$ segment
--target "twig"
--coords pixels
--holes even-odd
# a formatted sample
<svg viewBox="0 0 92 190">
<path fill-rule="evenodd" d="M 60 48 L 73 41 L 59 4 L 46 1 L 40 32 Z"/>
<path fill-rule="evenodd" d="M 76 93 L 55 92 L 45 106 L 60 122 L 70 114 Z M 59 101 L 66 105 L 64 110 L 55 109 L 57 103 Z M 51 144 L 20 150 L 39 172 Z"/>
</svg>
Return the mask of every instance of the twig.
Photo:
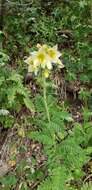
<svg viewBox="0 0 92 190">
<path fill-rule="evenodd" d="M 83 184 L 90 178 L 92 177 L 92 174 L 89 175 L 84 179 Z"/>
</svg>

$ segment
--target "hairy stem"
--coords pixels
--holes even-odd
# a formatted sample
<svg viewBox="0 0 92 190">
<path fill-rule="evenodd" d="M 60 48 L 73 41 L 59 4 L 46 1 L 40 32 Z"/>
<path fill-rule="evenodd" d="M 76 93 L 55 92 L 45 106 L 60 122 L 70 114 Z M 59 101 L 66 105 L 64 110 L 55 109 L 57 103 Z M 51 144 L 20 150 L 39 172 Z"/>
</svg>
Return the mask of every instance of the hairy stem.
<svg viewBox="0 0 92 190">
<path fill-rule="evenodd" d="M 44 77 L 43 82 L 43 91 L 44 103 L 47 116 L 48 121 L 50 124 L 50 116 L 47 103 L 46 92 L 46 82 Z"/>
</svg>

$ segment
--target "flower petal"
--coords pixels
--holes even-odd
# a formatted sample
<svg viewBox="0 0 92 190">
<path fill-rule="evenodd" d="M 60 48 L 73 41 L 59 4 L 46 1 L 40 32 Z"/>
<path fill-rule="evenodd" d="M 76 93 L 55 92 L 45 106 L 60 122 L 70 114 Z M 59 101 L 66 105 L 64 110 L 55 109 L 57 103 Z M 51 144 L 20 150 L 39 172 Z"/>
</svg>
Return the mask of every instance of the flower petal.
<svg viewBox="0 0 92 190">
<path fill-rule="evenodd" d="M 59 59 L 58 58 L 57 63 L 59 66 L 59 68 L 64 68 L 64 66 L 61 60 Z"/>
<path fill-rule="evenodd" d="M 51 61 L 47 61 L 47 63 L 46 64 L 48 69 L 51 70 L 52 69 L 52 65 Z"/>
</svg>

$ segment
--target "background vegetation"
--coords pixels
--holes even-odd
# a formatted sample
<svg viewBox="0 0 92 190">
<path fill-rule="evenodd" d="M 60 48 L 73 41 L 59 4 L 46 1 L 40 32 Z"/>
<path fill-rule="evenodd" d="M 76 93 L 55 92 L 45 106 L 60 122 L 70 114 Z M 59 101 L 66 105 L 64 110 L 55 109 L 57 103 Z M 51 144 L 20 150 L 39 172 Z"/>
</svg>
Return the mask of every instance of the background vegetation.
<svg viewBox="0 0 92 190">
<path fill-rule="evenodd" d="M 0 0 L 0 140 L 0 190 L 27 190 L 31 189 L 44 190 L 92 190 L 92 104 L 92 0 L 45 0 L 31 0 Z M 37 79 L 27 71 L 27 66 L 24 62 L 25 58 L 29 55 L 30 51 L 35 49 L 37 43 L 53 45 L 58 44 L 59 49 L 62 53 L 62 60 L 65 66 L 63 70 L 52 73 L 50 80 L 47 80 L 47 96 L 48 106 L 51 118 L 51 122 L 49 127 L 44 107 L 42 89 L 42 81 Z"/>
</svg>

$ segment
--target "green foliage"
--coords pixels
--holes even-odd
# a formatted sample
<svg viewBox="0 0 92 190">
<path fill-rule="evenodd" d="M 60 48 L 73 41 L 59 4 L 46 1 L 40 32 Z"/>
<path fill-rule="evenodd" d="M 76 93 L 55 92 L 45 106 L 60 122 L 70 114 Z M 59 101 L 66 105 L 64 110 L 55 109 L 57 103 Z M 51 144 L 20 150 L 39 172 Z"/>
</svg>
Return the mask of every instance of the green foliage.
<svg viewBox="0 0 92 190">
<path fill-rule="evenodd" d="M 4 52 L 0 51 L 0 68 L 4 65 L 6 64 L 9 59 L 9 58 Z"/>
<path fill-rule="evenodd" d="M 5 185 L 4 186 L 3 190 L 6 190 L 7 188 L 7 190 L 11 188 L 12 186 L 12 188 L 16 185 L 17 181 L 17 178 L 16 177 L 11 175 L 6 175 L 8 176 L 4 177 L 0 180 L 1 184 Z"/>
<path fill-rule="evenodd" d="M 38 190 L 48 190 L 46 189 L 51 190 L 53 190 L 51 189 L 56 190 L 63 189 L 64 187 L 65 179 L 66 181 L 68 174 L 67 176 L 67 172 L 66 169 L 62 167 L 61 169 L 61 167 L 57 167 L 57 169 L 53 169 L 52 171 L 52 175 L 49 177 L 51 178 L 49 178 L 42 183 L 38 188 Z"/>
<path fill-rule="evenodd" d="M 5 117 L 1 115 L 5 115 L 3 114 L 0 115 L 1 120 L 1 124 L 3 122 L 7 123 L 5 126 L 9 127 L 9 125 L 12 126 L 13 123 L 11 121 L 13 118 L 13 113 L 11 116 L 11 112 L 16 111 L 14 112 L 18 112 L 22 107 L 24 104 L 30 111 L 34 111 L 34 106 L 30 98 L 30 92 L 23 84 L 23 78 L 20 73 L 19 74 L 16 70 L 9 68 L 9 65 L 7 63 L 9 59 L 7 55 L 1 52 L 0 63 L 0 108 L 3 109 L 10 111 L 9 112 L 9 114 Z M 8 125 L 8 120 L 11 124 Z M 7 122 L 6 121 L 7 119 Z"/>
<path fill-rule="evenodd" d="M 83 169 L 86 166 L 92 158 L 92 101 L 92 91 L 91 87 L 92 77 L 92 0 L 70 0 L 52 0 L 44 1 L 40 0 L 38 1 L 34 0 L 31 2 L 27 0 L 22 1 L 10 0 L 5 3 L 6 10 L 3 15 L 4 19 L 4 24 L 3 31 L 0 31 L 0 110 L 0 125 L 9 128 L 13 126 L 13 124 L 17 122 L 16 115 L 19 114 L 23 107 L 25 107 L 30 111 L 30 115 L 25 115 L 22 122 L 19 117 L 20 126 L 24 126 L 26 129 L 29 125 L 30 130 L 26 132 L 26 138 L 41 143 L 43 148 L 43 152 L 46 157 L 43 169 L 36 168 L 36 160 L 35 155 L 32 155 L 32 159 L 33 169 L 23 160 L 19 163 L 14 171 L 0 179 L 0 187 L 3 190 L 7 190 L 16 189 L 18 183 L 20 190 L 28 190 L 31 188 L 29 184 L 38 182 L 35 189 L 42 190 L 92 190 L 92 185 L 90 182 L 83 185 L 83 180 L 89 173 Z M 82 120 L 76 122 L 71 113 L 71 105 L 68 107 L 61 106 L 58 101 L 56 95 L 49 89 L 54 86 L 51 82 L 47 84 L 48 91 L 47 96 L 48 109 L 50 114 L 51 121 L 49 125 L 44 106 L 44 100 L 41 90 L 43 81 L 39 82 L 41 87 L 34 96 L 30 90 L 30 84 L 27 86 L 24 82 L 27 66 L 20 60 L 24 60 L 31 49 L 35 50 L 34 46 L 38 43 L 44 43 L 52 45 L 57 43 L 62 54 L 62 58 L 67 71 L 65 75 L 65 82 L 80 81 L 80 89 L 78 92 L 76 101 L 81 100 L 82 108 L 80 111 Z M 21 144 L 21 149 L 26 150 L 25 146 Z M 92 173 L 92 169 L 88 168 L 91 176 Z"/>
<path fill-rule="evenodd" d="M 35 44 L 40 43 L 54 44 L 58 43 L 61 50 L 62 48 L 63 53 L 63 57 L 65 61 L 65 64 L 69 70 L 74 76 L 75 72 L 75 77 L 79 70 L 80 76 L 80 80 L 84 82 L 91 81 L 92 77 L 92 64 L 91 56 L 92 52 L 91 41 L 91 34 L 92 28 L 91 24 L 92 16 L 91 0 L 79 1 L 75 0 L 69 1 L 63 0 L 65 1 L 54 1 L 52 0 L 47 2 L 37 1 L 33 0 L 30 7 L 28 2 L 24 1 L 24 6 L 15 4 L 9 3 L 10 9 L 9 13 L 6 20 L 6 14 L 4 21 L 5 40 L 3 40 L 3 46 L 8 45 L 6 50 L 14 62 L 20 62 L 19 57 L 22 57 L 29 52 L 30 47 L 33 47 Z"/>
<path fill-rule="evenodd" d="M 80 189 L 83 190 L 91 190 L 92 188 L 92 183 L 91 182 L 89 183 L 84 184 L 82 188 Z"/>
<path fill-rule="evenodd" d="M 51 118 L 51 122 L 49 125 L 47 120 L 46 115 L 43 114 L 43 110 L 41 109 L 39 110 L 40 114 L 37 119 L 32 120 L 32 124 L 37 125 L 37 127 L 36 131 L 28 133 L 28 137 L 31 139 L 34 139 L 40 142 L 44 145 L 44 152 L 47 156 L 48 160 L 47 161 L 46 166 L 48 170 L 48 178 L 37 188 L 40 189 L 38 190 L 43 189 L 53 190 L 51 189 L 59 190 L 62 186 L 62 189 L 68 189 L 67 184 L 67 182 L 69 187 L 70 185 L 71 180 L 81 180 L 84 175 L 82 168 L 90 159 L 90 154 L 92 150 L 92 149 L 88 150 L 88 146 L 87 148 L 86 146 L 88 142 L 90 147 L 90 145 L 88 136 L 92 134 L 90 132 L 91 128 L 89 131 L 84 129 L 83 126 L 76 124 L 72 130 L 68 130 L 67 127 L 68 123 L 69 123 L 73 124 L 73 120 L 68 113 L 64 111 L 55 102 L 55 98 L 53 104 L 53 97 L 51 103 L 50 101 L 49 108 Z M 38 105 L 38 100 L 37 103 Z"/>
</svg>

